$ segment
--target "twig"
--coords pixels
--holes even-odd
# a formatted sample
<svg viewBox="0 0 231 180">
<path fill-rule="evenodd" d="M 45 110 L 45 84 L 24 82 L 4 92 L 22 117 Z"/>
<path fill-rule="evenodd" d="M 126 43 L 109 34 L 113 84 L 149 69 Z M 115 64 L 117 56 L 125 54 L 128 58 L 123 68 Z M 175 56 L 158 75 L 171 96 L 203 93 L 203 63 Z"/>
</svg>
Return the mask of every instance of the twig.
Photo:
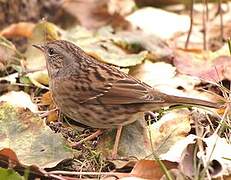
<svg viewBox="0 0 231 180">
<path fill-rule="evenodd" d="M 50 173 L 46 175 L 49 177 L 50 177 L 60 180 L 68 180 L 64 177 L 52 174 L 51 175 Z"/>
<path fill-rule="evenodd" d="M 92 134 L 89 136 L 88 136 L 85 138 L 75 143 L 71 144 L 72 147 L 75 147 L 83 143 L 84 142 L 91 140 L 102 134 L 102 130 L 98 130 Z"/>
<path fill-rule="evenodd" d="M 64 174 L 62 175 L 80 175 L 78 176 L 83 175 L 89 175 L 93 176 L 91 175 L 99 176 L 103 175 L 112 176 L 123 176 L 128 175 L 128 173 L 124 173 L 110 172 L 84 172 L 68 171 L 50 171 L 52 172 L 47 172 L 47 175 Z"/>
<path fill-rule="evenodd" d="M 209 19 L 209 13 L 208 9 L 209 11 L 208 6 L 208 0 L 205 0 L 205 4 L 206 12 L 206 21 L 210 20 Z"/>
<path fill-rule="evenodd" d="M 206 161 L 206 155 L 203 144 L 203 140 L 202 139 L 204 138 L 203 135 L 204 132 L 200 131 L 202 130 L 200 129 L 197 121 L 195 121 L 196 125 L 196 133 L 199 138 L 197 140 L 197 144 L 199 149 L 200 155 L 201 153 L 201 158 L 203 165 L 203 167 L 207 167 L 203 169 L 203 171 L 201 171 L 202 176 L 203 174 L 202 179 L 204 179 L 203 176 L 204 176 L 204 172 L 206 173 L 208 179 L 211 180 L 211 178 L 208 168 L 207 168 L 209 165 L 209 161 L 210 160 Z"/>
<path fill-rule="evenodd" d="M 189 48 L 188 47 L 188 45 L 192 31 L 194 19 L 193 17 L 193 13 L 194 5 L 193 7 L 194 3 L 194 0 L 191 0 L 190 16 L 190 28 L 189 29 L 187 38 L 185 44 L 185 49 Z"/>
<path fill-rule="evenodd" d="M 219 11 L 220 19 L 220 31 L 221 35 L 220 33 L 221 38 L 221 42 L 223 42 L 224 38 L 223 22 L 223 17 L 222 4 L 222 0 L 218 0 Z"/>
<path fill-rule="evenodd" d="M 206 50 L 207 50 L 207 36 L 206 38 L 207 34 L 207 15 L 205 14 L 209 13 L 207 11 L 207 7 L 206 9 L 207 5 L 207 0 L 203 0 L 203 12 L 202 16 L 203 26 L 203 49 Z"/>
</svg>

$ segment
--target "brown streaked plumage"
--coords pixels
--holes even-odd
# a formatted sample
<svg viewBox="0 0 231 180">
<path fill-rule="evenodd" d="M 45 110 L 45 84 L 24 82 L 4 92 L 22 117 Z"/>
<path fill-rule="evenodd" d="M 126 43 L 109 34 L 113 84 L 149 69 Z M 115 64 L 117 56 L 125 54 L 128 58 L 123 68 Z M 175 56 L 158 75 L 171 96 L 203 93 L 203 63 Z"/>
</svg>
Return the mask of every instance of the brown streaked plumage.
<svg viewBox="0 0 231 180">
<path fill-rule="evenodd" d="M 50 77 L 50 89 L 52 93 L 54 101 L 64 114 L 77 121 L 88 126 L 96 128 L 112 128 L 131 123 L 139 118 L 143 118 L 143 111 L 156 110 L 162 107 L 171 105 L 180 104 L 199 105 L 208 107 L 219 108 L 218 104 L 206 101 L 195 99 L 169 95 L 159 92 L 148 85 L 128 75 L 111 66 L 99 62 L 95 59 L 87 54 L 77 46 L 70 42 L 62 40 L 58 40 L 56 41 L 48 42 L 43 45 L 33 45 L 43 51 L 45 55 L 49 77 Z"/>
<path fill-rule="evenodd" d="M 162 107 L 177 104 L 184 104 L 197 105 L 218 108 L 218 104 L 202 100 L 175 96 L 165 94 L 158 91 L 146 84 L 126 74 L 111 66 L 99 62 L 87 54 L 77 46 L 70 42 L 62 40 L 57 40 L 39 46 L 35 44 L 35 46 L 43 51 L 46 57 L 47 67 L 50 79 L 50 88 L 55 102 L 62 112 L 71 118 L 91 127 L 98 128 L 110 128 L 128 124 L 132 122 L 134 114 L 138 114 L 148 110 L 154 110 L 159 109 Z"/>
</svg>

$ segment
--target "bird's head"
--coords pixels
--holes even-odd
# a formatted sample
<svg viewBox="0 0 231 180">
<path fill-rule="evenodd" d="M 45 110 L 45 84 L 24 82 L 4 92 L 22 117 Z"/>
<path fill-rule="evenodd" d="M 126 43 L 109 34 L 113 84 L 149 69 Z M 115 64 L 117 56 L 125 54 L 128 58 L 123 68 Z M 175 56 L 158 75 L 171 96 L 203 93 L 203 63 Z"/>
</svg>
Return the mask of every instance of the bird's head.
<svg viewBox="0 0 231 180">
<path fill-rule="evenodd" d="M 78 47 L 74 44 L 70 42 L 62 40 L 56 40 L 54 41 L 46 42 L 45 44 L 33 45 L 35 47 L 42 51 L 44 54 L 45 55 L 48 72 L 50 75 L 71 64 L 77 61 L 80 61 L 81 59 L 81 53 L 83 53 L 83 51 Z"/>
</svg>

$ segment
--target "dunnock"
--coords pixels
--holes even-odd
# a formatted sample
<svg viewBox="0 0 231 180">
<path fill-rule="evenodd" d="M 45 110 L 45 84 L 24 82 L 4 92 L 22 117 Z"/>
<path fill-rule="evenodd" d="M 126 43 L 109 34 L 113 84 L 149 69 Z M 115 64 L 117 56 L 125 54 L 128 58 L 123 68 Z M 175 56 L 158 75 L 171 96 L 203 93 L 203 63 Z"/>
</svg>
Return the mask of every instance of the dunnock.
<svg viewBox="0 0 231 180">
<path fill-rule="evenodd" d="M 168 95 L 158 91 L 145 83 L 111 66 L 98 61 L 84 52 L 84 51 L 74 44 L 70 42 L 62 40 L 56 40 L 40 45 L 33 45 L 44 53 L 46 59 L 46 63 L 50 80 L 49 83 L 50 88 L 55 103 L 65 115 L 85 125 L 95 128 L 116 128 L 120 127 L 117 136 L 116 142 L 118 142 L 122 126 L 129 124 L 136 120 L 138 118 L 143 118 L 143 112 L 151 110 L 157 110 L 162 107 L 179 104 L 193 105 L 197 105 L 215 108 L 220 108 L 219 104 L 197 99 Z M 118 144 L 116 144 L 114 150 L 114 155 L 117 148 Z"/>
</svg>

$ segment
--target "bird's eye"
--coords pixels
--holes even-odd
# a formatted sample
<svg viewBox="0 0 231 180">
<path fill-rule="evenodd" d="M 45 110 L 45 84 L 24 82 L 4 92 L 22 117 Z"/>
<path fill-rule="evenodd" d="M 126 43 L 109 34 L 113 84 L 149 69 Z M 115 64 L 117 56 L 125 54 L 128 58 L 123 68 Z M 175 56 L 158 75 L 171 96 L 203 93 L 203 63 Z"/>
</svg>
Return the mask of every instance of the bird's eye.
<svg viewBox="0 0 231 180">
<path fill-rule="evenodd" d="M 50 56 L 54 55 L 54 49 L 53 48 L 49 48 L 48 51 L 48 55 Z"/>
</svg>

